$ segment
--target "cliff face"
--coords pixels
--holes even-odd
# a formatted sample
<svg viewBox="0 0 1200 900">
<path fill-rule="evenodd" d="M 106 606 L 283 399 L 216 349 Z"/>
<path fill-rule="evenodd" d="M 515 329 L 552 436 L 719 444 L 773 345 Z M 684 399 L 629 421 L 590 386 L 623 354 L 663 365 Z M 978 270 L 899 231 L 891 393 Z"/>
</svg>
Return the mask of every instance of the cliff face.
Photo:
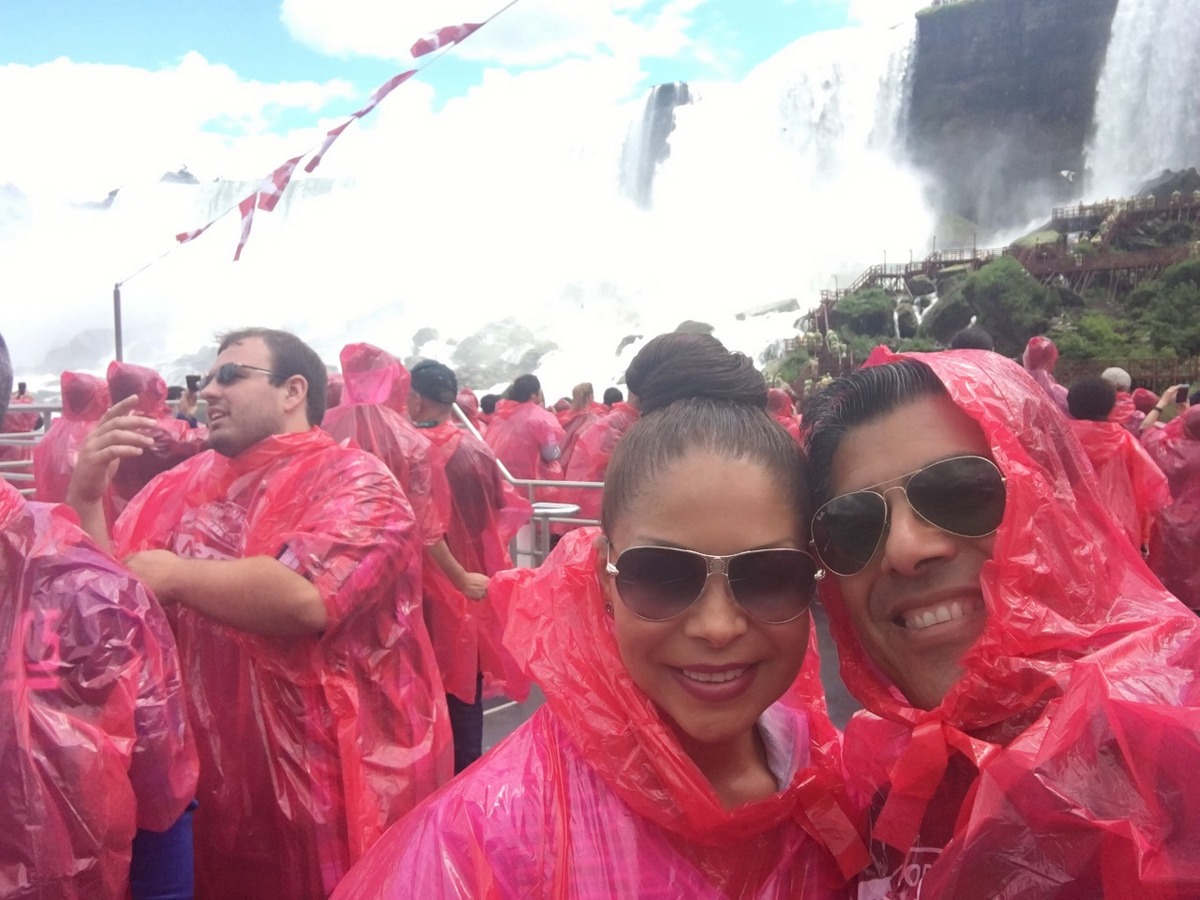
<svg viewBox="0 0 1200 900">
<path fill-rule="evenodd" d="M 1097 85 L 1118 0 L 971 0 L 929 8 L 918 15 L 918 36 L 908 128 L 909 148 L 915 161 L 932 176 L 937 207 L 991 228 L 1012 227 L 1044 214 L 1048 205 L 1078 196 L 1078 182 L 1072 185 L 1061 171 L 1083 174 L 1083 153 L 1092 123 Z"/>
</svg>

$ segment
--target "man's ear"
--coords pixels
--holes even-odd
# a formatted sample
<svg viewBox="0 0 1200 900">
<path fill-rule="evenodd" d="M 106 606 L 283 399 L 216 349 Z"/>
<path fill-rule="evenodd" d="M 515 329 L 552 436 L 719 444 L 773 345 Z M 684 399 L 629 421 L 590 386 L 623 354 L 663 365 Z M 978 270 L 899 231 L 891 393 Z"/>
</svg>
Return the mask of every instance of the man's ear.
<svg viewBox="0 0 1200 900">
<path fill-rule="evenodd" d="M 296 374 L 288 377 L 283 386 L 285 390 L 285 407 L 288 412 L 292 412 L 297 408 L 306 408 L 307 403 L 308 381 L 303 375 Z"/>
</svg>

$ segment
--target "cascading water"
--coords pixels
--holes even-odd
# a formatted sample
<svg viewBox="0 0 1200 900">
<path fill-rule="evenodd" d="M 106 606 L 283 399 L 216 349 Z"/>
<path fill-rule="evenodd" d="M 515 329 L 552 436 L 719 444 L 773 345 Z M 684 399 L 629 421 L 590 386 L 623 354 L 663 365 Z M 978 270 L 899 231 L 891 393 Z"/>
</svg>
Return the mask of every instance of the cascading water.
<svg viewBox="0 0 1200 900">
<path fill-rule="evenodd" d="M 1094 136 L 1086 156 L 1090 174 L 1087 191 L 1091 197 L 1125 196 L 1166 169 L 1180 169 L 1200 165 L 1200 33 L 1200 20 L 1195 0 L 1120 0 L 1113 20 L 1111 36 L 1097 93 Z"/>
<path fill-rule="evenodd" d="M 632 125 L 623 147 L 621 159 L 620 182 L 621 193 L 642 209 L 651 209 L 653 180 L 658 167 L 669 155 L 668 139 L 674 128 L 674 109 L 691 101 L 687 83 L 673 82 L 657 85 L 648 93 L 643 113 Z"/>
<path fill-rule="evenodd" d="M 486 105 L 463 98 L 413 124 L 412 96 L 400 93 L 344 136 L 317 175 L 294 183 L 274 215 L 259 214 L 241 262 L 229 262 L 240 230 L 236 210 L 194 242 L 173 249 L 172 234 L 202 225 L 244 196 L 251 184 L 198 174 L 202 184 L 125 184 L 107 209 L 78 207 L 79 198 L 0 190 L 0 292 L 5 297 L 3 329 L 26 372 L 82 331 L 96 332 L 89 359 L 55 356 L 57 366 L 101 369 L 109 357 L 102 332 L 112 328 L 111 285 L 154 262 L 122 288 L 126 359 L 157 366 L 176 382 L 216 331 L 252 324 L 289 328 L 308 338 L 329 361 L 346 342 L 368 339 L 404 356 L 415 352 L 482 372 L 484 357 L 538 370 L 550 395 L 582 380 L 613 384 L 638 344 L 616 353 L 628 335 L 650 336 L 691 318 L 711 323 L 727 346 L 753 354 L 793 333 L 798 312 L 736 316 L 792 297 L 802 312 L 839 276 L 842 286 L 883 253 L 925 252 L 933 226 L 920 184 L 893 148 L 905 59 L 914 37 L 912 27 L 878 32 L 854 29 L 804 37 L 734 85 L 691 84 L 692 103 L 676 107 L 668 157 L 657 163 L 651 208 L 642 210 L 619 191 L 622 148 L 631 120 L 643 118 L 645 103 L 627 101 L 635 73 L 614 68 L 607 82 L 592 71 L 561 69 L 543 79 L 521 79 L 519 99 L 492 92 Z M 288 155 L 262 161 L 266 172 Z"/>
</svg>

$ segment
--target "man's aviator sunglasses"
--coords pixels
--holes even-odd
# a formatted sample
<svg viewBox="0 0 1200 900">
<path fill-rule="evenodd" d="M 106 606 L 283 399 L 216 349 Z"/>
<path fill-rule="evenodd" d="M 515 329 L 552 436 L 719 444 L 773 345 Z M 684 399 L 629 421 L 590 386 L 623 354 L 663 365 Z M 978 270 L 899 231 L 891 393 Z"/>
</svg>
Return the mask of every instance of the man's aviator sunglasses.
<svg viewBox="0 0 1200 900">
<path fill-rule="evenodd" d="M 248 370 L 262 373 L 279 378 L 279 373 L 264 368 L 234 363 L 225 363 L 212 372 L 202 377 L 198 383 L 197 390 L 203 390 L 214 381 L 218 384 L 224 386 L 230 385 L 243 377 L 240 370 Z"/>
<path fill-rule="evenodd" d="M 726 578 L 734 601 L 752 618 L 771 624 L 782 624 L 795 620 L 809 608 L 815 594 L 815 582 L 825 574 L 806 551 L 789 548 L 752 550 L 725 556 L 711 555 L 685 549 L 659 546 L 635 546 L 621 551 L 614 564 L 609 554 L 605 570 L 615 578 L 617 592 L 624 605 L 640 618 L 650 621 L 666 621 L 680 615 L 700 597 L 709 578 L 715 574 Z"/>
<path fill-rule="evenodd" d="M 827 569 L 841 576 L 855 575 L 863 570 L 875 556 L 883 542 L 889 525 L 889 510 L 886 493 L 900 489 L 914 513 L 927 523 L 952 535 L 968 538 L 980 538 L 994 533 L 1002 522 L 1006 501 L 1006 479 L 991 460 L 977 456 L 959 456 L 938 461 L 896 478 L 833 498 L 818 509 L 813 517 L 811 533 L 816 554 Z M 880 490 L 881 486 L 894 481 L 901 482 Z"/>
</svg>

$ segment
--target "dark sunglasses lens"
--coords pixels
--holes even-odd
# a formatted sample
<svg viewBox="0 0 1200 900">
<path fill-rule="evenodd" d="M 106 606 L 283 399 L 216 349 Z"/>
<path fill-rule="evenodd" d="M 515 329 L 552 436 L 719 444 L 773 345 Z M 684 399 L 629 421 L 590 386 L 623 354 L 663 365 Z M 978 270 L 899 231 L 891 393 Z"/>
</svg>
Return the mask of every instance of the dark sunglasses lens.
<svg viewBox="0 0 1200 900">
<path fill-rule="evenodd" d="M 817 567 L 813 559 L 801 550 L 772 550 L 752 551 L 736 555 L 729 561 L 728 576 L 734 599 L 750 616 L 767 623 L 781 623 L 793 620 L 807 609 L 813 597 Z"/>
<path fill-rule="evenodd" d="M 906 493 L 912 508 L 931 524 L 945 531 L 964 537 L 980 537 L 993 533 L 999 526 L 1003 517 L 1006 500 L 1005 485 L 1001 474 L 993 463 L 981 457 L 959 457 L 935 463 L 913 475 L 907 484 Z"/>
<path fill-rule="evenodd" d="M 215 381 L 220 385 L 228 385 L 236 381 L 239 377 L 238 365 L 234 363 L 226 363 L 219 367 L 215 372 L 207 374 L 201 378 L 198 384 L 198 390 L 203 390 Z"/>
<path fill-rule="evenodd" d="M 618 572 L 616 586 L 622 601 L 637 615 L 650 620 L 665 620 L 679 614 L 697 598 L 703 589 L 707 573 L 706 561 L 702 557 L 683 551 L 670 548 L 638 547 L 625 550 L 616 561 Z"/>
<path fill-rule="evenodd" d="M 886 503 L 883 497 L 871 491 L 858 491 L 835 498 L 824 505 L 815 514 L 812 525 L 812 537 L 818 556 L 828 569 L 839 575 L 852 575 L 862 570 L 870 561 L 877 549 L 886 524 Z"/>
</svg>

